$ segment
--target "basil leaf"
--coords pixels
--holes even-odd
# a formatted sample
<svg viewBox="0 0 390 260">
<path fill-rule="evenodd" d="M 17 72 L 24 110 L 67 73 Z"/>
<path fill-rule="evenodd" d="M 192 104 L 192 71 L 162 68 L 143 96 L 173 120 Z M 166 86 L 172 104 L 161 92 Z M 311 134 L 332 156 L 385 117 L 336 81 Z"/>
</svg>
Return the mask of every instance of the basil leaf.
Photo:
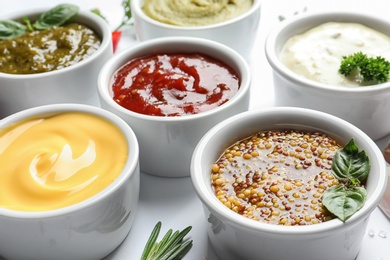
<svg viewBox="0 0 390 260">
<path fill-rule="evenodd" d="M 354 184 L 358 184 L 366 179 L 370 171 L 370 162 L 369 158 L 364 151 L 359 152 L 356 144 L 354 138 L 352 138 L 347 145 L 338 151 L 334 155 L 331 169 L 333 174 L 340 180 L 347 180 Z"/>
<path fill-rule="evenodd" d="M 40 30 L 51 28 L 55 26 L 60 26 L 62 25 L 78 13 L 79 9 L 79 7 L 74 5 L 68 4 L 61 4 L 51 9 L 44 13 L 38 18 L 33 25 L 35 29 Z"/>
<path fill-rule="evenodd" d="M 326 189 L 322 197 L 322 203 L 329 211 L 340 219 L 344 222 L 351 216 L 356 212 L 363 207 L 367 194 L 365 189 L 362 187 L 352 186 L 354 187 L 346 187 L 340 184 Z"/>
<path fill-rule="evenodd" d="M 24 16 L 26 17 L 23 17 L 23 21 L 25 22 L 27 30 L 33 32 L 31 31 L 35 31 L 34 30 L 28 17 Z"/>
<path fill-rule="evenodd" d="M 9 20 L 1 20 L 0 23 L 0 40 L 9 39 L 10 39 L 23 35 L 26 31 L 26 27 L 22 24 L 15 21 Z"/>
</svg>

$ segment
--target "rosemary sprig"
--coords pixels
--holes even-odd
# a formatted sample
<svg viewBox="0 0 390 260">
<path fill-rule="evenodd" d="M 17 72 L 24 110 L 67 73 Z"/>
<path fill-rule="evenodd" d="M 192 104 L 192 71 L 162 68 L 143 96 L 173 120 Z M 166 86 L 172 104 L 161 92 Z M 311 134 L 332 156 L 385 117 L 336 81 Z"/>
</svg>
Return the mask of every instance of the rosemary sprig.
<svg viewBox="0 0 390 260">
<path fill-rule="evenodd" d="M 147 242 L 141 257 L 141 260 L 177 260 L 182 258 L 185 254 L 192 244 L 193 240 L 189 240 L 183 241 L 184 237 L 189 233 L 192 228 L 193 227 L 189 226 L 181 231 L 175 231 L 174 233 L 172 229 L 168 230 L 161 241 L 157 242 L 158 237 L 161 229 L 162 224 L 160 220 L 155 226 Z"/>
</svg>

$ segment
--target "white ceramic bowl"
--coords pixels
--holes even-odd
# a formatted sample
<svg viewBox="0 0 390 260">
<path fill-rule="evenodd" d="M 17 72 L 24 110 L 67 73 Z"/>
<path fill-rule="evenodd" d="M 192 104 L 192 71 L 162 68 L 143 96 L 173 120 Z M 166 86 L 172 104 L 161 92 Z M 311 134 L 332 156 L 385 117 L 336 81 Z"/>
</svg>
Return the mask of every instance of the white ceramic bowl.
<svg viewBox="0 0 390 260">
<path fill-rule="evenodd" d="M 355 259 L 360 249 L 370 213 L 377 207 L 386 187 L 386 164 L 380 150 L 376 145 L 366 134 L 346 121 L 322 112 L 302 108 L 284 107 L 278 107 L 252 111 L 240 114 L 223 121 L 208 131 L 199 143 L 194 152 L 191 165 L 191 177 L 196 192 L 204 206 L 205 217 L 208 222 L 208 235 L 212 246 L 220 259 L 228 260 L 243 259 L 271 259 L 288 260 L 292 259 L 309 260 L 319 260 L 336 259 L 351 260 Z M 271 130 L 274 129 L 291 129 L 313 131 L 318 130 L 327 134 L 343 146 L 353 137 L 360 149 L 365 150 L 371 161 L 371 171 L 366 186 L 368 196 L 364 206 L 344 223 L 337 219 L 314 225 L 298 226 L 286 226 L 262 223 L 249 219 L 234 212 L 221 203 L 214 194 L 211 185 L 210 173 L 212 164 L 216 162 L 224 150 L 235 142 L 250 136 L 261 130 Z"/>
<path fill-rule="evenodd" d="M 235 51 L 219 43 L 204 39 L 187 37 L 165 37 L 142 42 L 136 46 L 123 51 L 117 54 L 105 64 L 100 73 L 98 80 L 98 88 L 101 106 L 123 118 L 136 133 L 140 146 L 140 161 L 141 171 L 158 176 L 171 177 L 184 177 L 190 175 L 190 164 L 192 152 L 204 133 L 217 123 L 235 114 L 248 110 L 249 104 L 249 93 L 251 81 L 251 76 L 248 65 L 242 57 Z M 219 107 L 197 114 L 175 117 L 150 116 L 131 111 L 117 104 L 113 99 L 109 82 L 110 78 L 114 72 L 124 64 L 132 59 L 148 55 L 167 53 L 193 53 L 193 52 L 207 55 L 223 62 L 235 70 L 241 80 L 240 88 L 234 97 Z"/>
<path fill-rule="evenodd" d="M 98 105 L 99 100 L 96 88 L 96 80 L 100 70 L 103 65 L 113 54 L 111 31 L 107 22 L 98 16 L 88 11 L 80 10 L 74 21 L 84 24 L 93 29 L 101 38 L 101 45 L 96 52 L 86 59 L 69 67 L 54 71 L 46 72 L 46 73 L 18 75 L 14 74 L 0 73 L 0 89 L 1 93 L 0 98 L 0 119 L 18 111 L 36 106 L 57 103 L 76 103 L 92 105 Z M 35 10 L 28 10 L 21 12 L 14 13 L 6 17 L 1 17 L 1 19 L 19 19 L 26 16 L 32 21 L 48 9 L 37 9 Z"/>
<path fill-rule="evenodd" d="M 211 25 L 190 27 L 178 26 L 163 23 L 155 20 L 146 15 L 143 11 L 142 8 L 144 0 L 132 0 L 131 5 L 132 13 L 134 18 L 137 38 L 142 41 L 160 37 L 173 36 L 187 36 L 198 37 L 213 40 L 219 42 L 228 46 L 240 53 L 248 62 L 251 58 L 252 49 L 257 36 L 257 32 L 260 20 L 261 0 L 254 0 L 252 8 L 247 12 L 236 18 L 220 23 Z"/>
<path fill-rule="evenodd" d="M 338 22 L 353 22 L 365 25 L 390 36 L 390 22 L 373 15 L 349 12 L 323 11 L 325 12 L 307 13 L 281 22 L 269 35 L 266 41 L 265 51 L 269 63 L 273 70 L 274 80 L 275 102 L 276 106 L 292 106 L 309 108 L 318 110 L 335 115 L 352 123 L 368 134 L 372 138 L 376 140 L 390 133 L 390 115 L 388 112 L 390 109 L 390 82 L 372 86 L 352 88 L 328 85 L 316 82 L 297 75 L 284 65 L 279 58 L 279 54 L 285 42 L 291 37 L 306 31 L 325 22 L 333 21 Z"/>
<path fill-rule="evenodd" d="M 103 109 L 92 106 L 77 104 L 53 104 L 27 109 L 0 120 L 0 128 L 4 127 L 31 117 L 39 117 L 76 111 L 88 113 L 103 118 L 117 126 L 123 133 L 127 141 L 129 155 L 122 171 L 117 179 L 99 193 L 79 203 L 59 209 L 37 212 L 30 212 L 16 211 L 0 208 L 0 258 L 11 259 L 51 259 L 101 259 L 110 253 L 124 240 L 132 226 L 137 211 L 138 203 L 140 180 L 139 163 L 138 158 L 139 150 L 136 136 L 129 126 L 121 119 L 115 115 Z"/>
</svg>

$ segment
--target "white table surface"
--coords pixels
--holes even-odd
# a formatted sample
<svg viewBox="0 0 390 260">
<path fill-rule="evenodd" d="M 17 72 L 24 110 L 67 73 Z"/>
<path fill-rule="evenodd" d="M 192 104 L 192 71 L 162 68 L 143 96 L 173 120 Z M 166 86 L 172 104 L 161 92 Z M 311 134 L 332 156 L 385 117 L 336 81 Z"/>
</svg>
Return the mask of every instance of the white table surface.
<svg viewBox="0 0 390 260">
<path fill-rule="evenodd" d="M 141 174 L 141 190 L 139 207 L 133 227 L 125 241 L 111 254 L 104 259 L 109 260 L 138 260 L 151 231 L 158 220 L 163 222 L 161 233 L 165 233 L 170 228 L 178 230 L 191 225 L 194 229 L 186 236 L 194 240 L 193 247 L 183 259 L 188 260 L 218 260 L 209 244 L 207 236 L 207 222 L 203 214 L 202 206 L 193 189 L 190 178 L 162 178 Z M 265 0 L 262 6 L 262 14 L 257 39 L 250 64 L 253 74 L 250 110 L 273 106 L 274 101 L 272 73 L 264 54 L 264 43 L 267 33 L 279 22 L 279 16 L 288 17 L 298 13 L 326 9 L 357 10 L 384 16 L 389 18 L 388 0 L 345 0 L 341 1 L 333 0 Z M 120 23 L 123 12 L 120 0 L 0 0 L 0 17 L 11 12 L 36 7 L 46 7 L 50 8 L 59 3 L 73 3 L 85 10 L 96 8 L 100 9 L 109 22 L 113 29 Z M 357 260 L 390 260 L 390 222 L 378 207 L 372 214 L 364 237 L 363 246 Z M 117 52 L 137 44 L 131 29 L 125 31 L 119 44 Z M 381 150 L 390 139 L 390 135 L 376 142 Z"/>
</svg>

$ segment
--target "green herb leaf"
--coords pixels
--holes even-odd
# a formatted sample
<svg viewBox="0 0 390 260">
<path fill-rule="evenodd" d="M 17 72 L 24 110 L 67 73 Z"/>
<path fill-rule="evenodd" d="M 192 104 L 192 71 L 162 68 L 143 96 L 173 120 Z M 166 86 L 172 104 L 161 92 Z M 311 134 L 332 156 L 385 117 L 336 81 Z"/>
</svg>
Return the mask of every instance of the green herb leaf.
<svg viewBox="0 0 390 260">
<path fill-rule="evenodd" d="M 322 197 L 322 202 L 325 207 L 333 214 L 337 217 L 344 222 L 356 212 L 363 207 L 367 195 L 366 190 L 362 187 L 352 186 L 354 187 L 347 187 L 344 185 L 340 184 L 326 189 Z"/>
<path fill-rule="evenodd" d="M 73 17 L 78 13 L 79 9 L 79 7 L 74 5 L 68 4 L 62 4 L 53 8 L 42 14 L 41 15 L 38 19 L 33 25 L 35 29 L 40 30 L 51 28 L 55 26 L 60 26 L 62 25 Z"/>
<path fill-rule="evenodd" d="M 185 252 L 192 244 L 192 240 L 187 240 L 189 241 L 186 241 L 182 244 L 178 244 L 169 251 L 161 258 L 156 258 L 156 260 L 174 260 L 181 259 Z"/>
<path fill-rule="evenodd" d="M 152 248 L 155 244 L 159 234 L 161 227 L 162 223 L 160 222 L 158 222 L 155 226 L 147 242 L 141 257 L 141 260 L 146 260 L 148 255 L 149 255 Z"/>
<path fill-rule="evenodd" d="M 107 22 L 108 21 L 106 17 L 102 15 L 101 11 L 99 9 L 95 8 L 96 9 L 92 9 L 91 12 L 99 16 Z"/>
<path fill-rule="evenodd" d="M 144 250 L 141 257 L 141 260 L 177 260 L 182 258 L 185 254 L 192 244 L 192 240 L 183 241 L 184 237 L 189 233 L 192 227 L 190 226 L 181 231 L 175 231 L 174 234 L 172 229 L 168 230 L 168 231 L 160 242 L 156 242 L 158 236 L 161 229 L 161 222 L 158 222 L 155 226 L 147 242 Z"/>
<path fill-rule="evenodd" d="M 363 78 L 363 82 L 372 82 L 373 84 L 377 84 L 387 82 L 389 78 L 390 62 L 386 60 L 380 56 L 374 58 L 370 58 L 361 52 L 358 52 L 348 56 L 344 56 L 339 69 L 339 73 L 347 77 L 360 74 Z"/>
<path fill-rule="evenodd" d="M 322 197 L 322 204 L 333 214 L 343 221 L 345 221 L 356 212 L 363 207 L 367 195 L 364 187 L 360 186 L 360 183 L 364 181 L 368 177 L 370 170 L 370 161 L 364 150 L 360 152 L 358 147 L 353 137 L 348 143 L 348 144 L 341 149 L 337 151 L 333 158 L 331 167 L 333 175 L 341 182 L 340 184 L 326 189 Z"/>
<path fill-rule="evenodd" d="M 1 20 L 0 23 L 0 40 L 9 39 L 10 39 L 21 36 L 22 35 L 26 32 L 27 28 L 22 24 L 15 21 L 9 20 Z"/>
<path fill-rule="evenodd" d="M 120 30 L 123 26 L 126 26 L 133 25 L 132 13 L 131 8 L 131 0 L 123 0 L 122 2 L 122 6 L 124 10 L 124 16 L 121 23 L 114 31 Z"/>
<path fill-rule="evenodd" d="M 359 68 L 360 64 L 362 64 L 367 57 L 361 52 L 359 52 L 349 56 L 343 56 L 343 61 L 342 61 L 340 66 L 339 71 L 342 75 L 347 76 L 351 75 L 353 72 Z"/>
<path fill-rule="evenodd" d="M 34 32 L 34 30 L 28 17 L 24 16 L 26 17 L 23 17 L 23 21 L 24 21 L 28 30 L 32 32 L 33 30 Z"/>
<path fill-rule="evenodd" d="M 366 82 L 373 81 L 383 83 L 388 81 L 390 66 L 390 62 L 389 62 L 379 55 L 378 57 L 374 58 L 368 58 L 364 64 L 364 66 L 360 66 L 360 73 L 363 77 L 364 81 L 368 81 Z"/>
<path fill-rule="evenodd" d="M 346 146 L 337 152 L 333 158 L 332 167 L 331 165 L 332 172 L 339 180 L 348 181 L 352 182 L 352 184 L 357 184 L 361 182 L 366 179 L 370 171 L 370 162 L 369 158 L 364 151 L 359 152 L 356 144 L 354 139 L 352 138 Z"/>
</svg>

